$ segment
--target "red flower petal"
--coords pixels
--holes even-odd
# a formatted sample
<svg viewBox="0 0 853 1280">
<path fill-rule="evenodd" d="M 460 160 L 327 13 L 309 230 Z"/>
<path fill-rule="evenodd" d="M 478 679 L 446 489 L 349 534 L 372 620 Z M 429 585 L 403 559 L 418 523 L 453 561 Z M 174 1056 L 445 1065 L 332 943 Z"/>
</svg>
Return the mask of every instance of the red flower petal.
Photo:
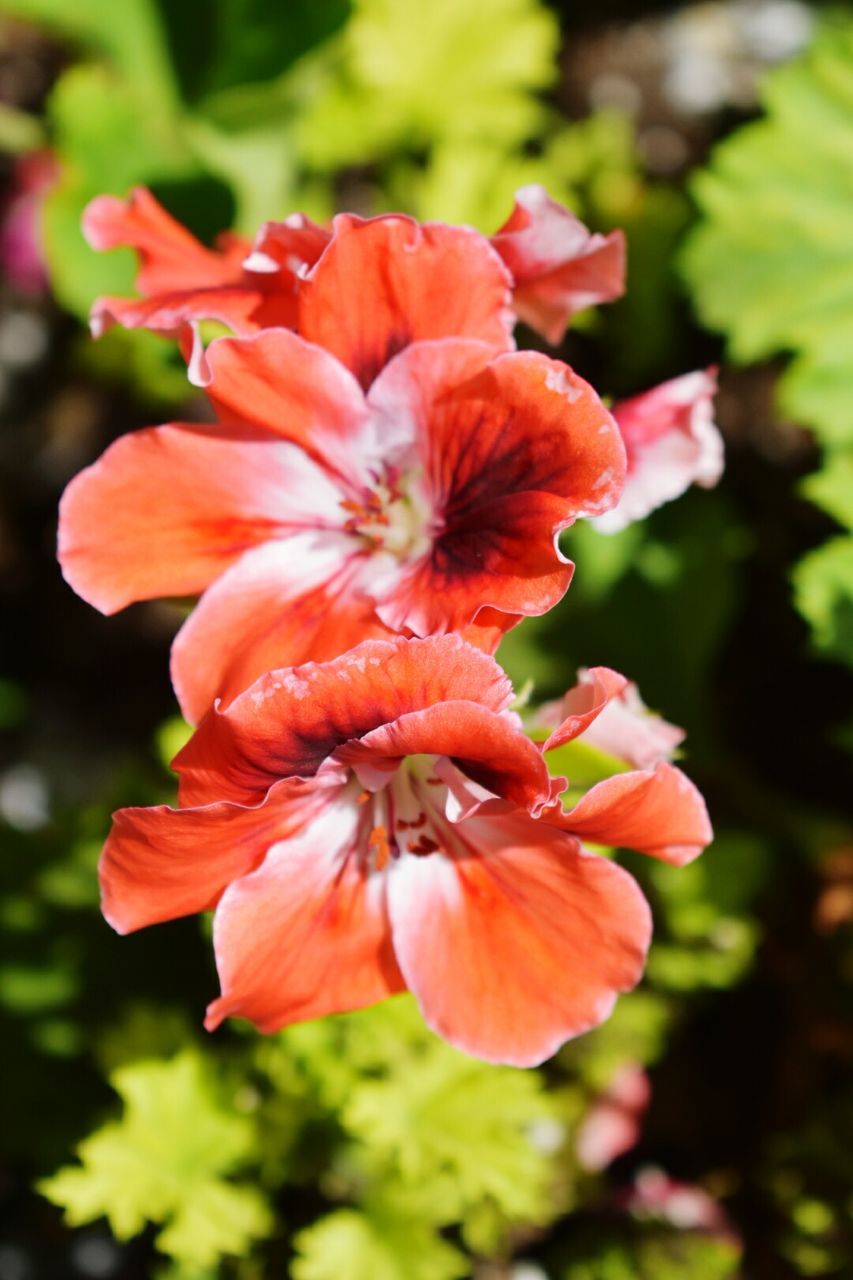
<svg viewBox="0 0 853 1280">
<path fill-rule="evenodd" d="M 444 701 L 437 705 L 406 714 L 339 748 L 335 755 L 337 761 L 359 771 L 359 767 L 390 772 L 407 756 L 426 754 L 451 757 L 466 775 L 490 791 L 537 815 L 550 798 L 552 789 L 547 769 L 538 748 L 520 730 L 515 721 L 471 701 Z"/>
<path fill-rule="evenodd" d="M 271 432 L 302 447 L 348 485 L 358 482 L 356 446 L 364 429 L 368 410 L 362 392 L 351 374 L 331 354 L 285 330 L 273 329 L 245 339 L 216 339 L 205 356 L 210 376 L 205 388 L 221 422 L 245 430 L 248 426 Z"/>
<path fill-rule="evenodd" d="M 448 336 L 473 337 L 503 349 L 512 349 L 508 274 L 486 238 L 469 228 L 419 223 L 403 215 L 390 215 L 364 221 L 350 214 L 336 217 L 332 241 L 299 290 L 299 334 L 329 350 L 353 371 L 365 389 L 389 360 L 414 341 Z"/>
<path fill-rule="evenodd" d="M 141 262 L 136 284 L 143 295 L 174 292 L 179 289 L 202 286 L 209 287 L 232 283 L 249 249 L 249 240 L 232 235 L 221 250 L 209 250 L 166 211 L 145 187 L 136 187 L 126 202 L 112 195 L 100 196 L 89 203 L 83 215 L 83 231 L 90 245 L 100 251 L 121 247 L 132 247 L 138 254 Z"/>
<path fill-rule="evenodd" d="M 513 305 L 519 317 L 553 344 L 561 341 L 571 317 L 585 307 L 619 298 L 625 292 L 625 240 L 621 230 L 605 235 L 591 233 L 575 215 L 551 198 L 543 187 L 532 183 L 516 191 L 514 212 L 491 241 L 509 268 L 514 278 Z"/>
<path fill-rule="evenodd" d="M 300 213 L 287 216 L 283 221 L 271 221 L 264 224 L 256 236 L 252 251 L 243 265 L 257 272 L 272 272 L 283 268 L 293 275 L 300 275 L 317 261 L 331 239 L 331 232 Z"/>
<path fill-rule="evenodd" d="M 625 677 L 607 667 L 595 667 L 585 672 L 577 685 L 567 692 L 562 701 L 542 707 L 537 718 L 538 722 L 548 726 L 556 721 L 560 721 L 543 745 L 542 750 L 549 751 L 567 743 L 585 732 L 612 700 L 621 694 L 628 684 Z"/>
<path fill-rule="evenodd" d="M 271 845 L 302 826 L 324 801 L 316 783 L 289 779 L 275 785 L 256 808 L 215 802 L 203 808 L 176 809 L 165 806 L 123 809 L 114 814 L 112 829 L 103 850 L 99 869 L 103 915 L 118 932 L 126 933 L 148 925 L 212 908 L 227 884 L 251 871 Z"/>
<path fill-rule="evenodd" d="M 59 556 L 66 579 L 79 595 L 107 614 L 140 599 L 197 594 L 248 549 L 296 529 L 340 522 L 339 491 L 307 455 L 273 435 L 238 438 L 214 427 L 177 424 L 138 431 L 117 440 L 96 463 L 80 473 L 67 487 L 60 506 Z"/>
<path fill-rule="evenodd" d="M 300 214 L 280 224 L 267 224 L 256 247 L 265 263 L 261 272 L 246 268 L 251 242 L 233 233 L 222 234 L 218 248 L 210 251 L 170 215 L 145 188 L 136 188 L 127 202 L 112 196 L 102 196 L 91 202 L 84 213 L 83 230 L 92 247 L 101 250 L 124 246 L 136 249 L 141 262 L 136 284 L 144 300 L 105 297 L 97 300 L 90 319 L 96 337 L 114 322 L 129 328 L 143 327 L 169 334 L 180 334 L 189 321 L 211 319 L 228 325 L 239 333 L 250 333 L 261 327 L 280 325 L 292 326 L 296 319 L 296 290 L 299 273 L 314 262 L 328 239 L 328 234 Z"/>
<path fill-rule="evenodd" d="M 216 909 L 214 942 L 223 995 L 210 1005 L 206 1025 L 211 1031 L 228 1015 L 250 1018 L 262 1031 L 272 1032 L 291 1022 L 369 1005 L 405 988 L 391 946 L 383 877 L 369 875 L 360 857 L 360 812 L 351 789 L 329 804 L 304 832 L 274 846 L 258 869 L 229 886 Z"/>
<path fill-rule="evenodd" d="M 552 607 L 566 591 L 573 568 L 555 548 L 555 534 L 579 516 L 604 511 L 618 498 L 624 475 L 624 451 L 613 421 L 591 388 L 566 366 L 534 351 L 495 355 L 482 344 L 451 339 L 414 345 L 390 364 L 370 390 L 369 404 L 391 419 L 405 413 L 413 417 L 430 503 L 441 525 L 430 552 L 390 580 L 376 608 L 387 625 L 422 635 L 465 627 L 484 606 L 511 614 L 542 614 Z"/>
<path fill-rule="evenodd" d="M 455 636 L 417 640 L 369 640 L 328 663 L 309 663 L 292 670 L 270 672 L 233 701 L 226 711 L 209 715 L 172 764 L 181 775 L 181 803 L 199 804 L 222 798 L 244 802 L 261 797 L 275 780 L 287 776 L 311 776 L 338 747 L 404 715 L 446 701 L 470 700 L 499 713 L 513 697 L 509 681 L 495 661 Z"/>
<path fill-rule="evenodd" d="M 403 855 L 391 868 L 388 894 L 395 953 L 408 987 L 415 993 L 428 1025 L 459 1048 L 487 1060 L 531 1067 L 550 1057 L 565 1040 L 599 1024 L 609 1015 L 617 994 L 634 986 L 641 976 L 651 929 L 649 909 L 634 879 L 611 861 L 582 852 L 576 843 L 525 817 L 507 815 L 497 818 L 472 817 L 453 828 L 451 857 Z"/>
<path fill-rule="evenodd" d="M 172 681 L 185 719 L 196 724 L 218 696 L 226 705 L 264 673 L 276 668 L 332 658 L 365 639 L 390 634 L 375 613 L 372 600 L 357 587 L 362 563 L 352 553 L 352 539 L 339 536 L 305 535 L 260 545 L 237 562 L 210 586 L 176 637 L 172 651 Z"/>
<path fill-rule="evenodd" d="M 694 784 L 678 769 L 667 763 L 659 763 L 653 771 L 637 771 L 616 775 L 593 786 L 570 811 L 561 814 L 556 808 L 545 815 L 545 820 L 593 843 L 630 848 L 678 866 L 691 862 L 712 841 L 713 833 L 704 800 Z"/>
</svg>

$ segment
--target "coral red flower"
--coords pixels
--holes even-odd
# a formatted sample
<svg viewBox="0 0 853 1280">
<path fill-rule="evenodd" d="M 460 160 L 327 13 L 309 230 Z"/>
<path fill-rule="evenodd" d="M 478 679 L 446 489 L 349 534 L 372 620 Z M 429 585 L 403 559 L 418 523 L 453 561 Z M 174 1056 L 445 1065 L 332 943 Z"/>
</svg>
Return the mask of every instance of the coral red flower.
<svg viewBox="0 0 853 1280">
<path fill-rule="evenodd" d="M 586 307 L 618 298 L 625 292 L 625 241 L 623 233 L 617 230 L 605 235 L 591 233 L 575 215 L 550 197 L 543 186 L 531 184 L 516 191 L 514 211 L 491 241 L 512 273 L 513 281 L 513 307 L 519 317 L 553 344 L 560 342 L 573 315 Z"/>
<path fill-rule="evenodd" d="M 248 241 L 229 234 L 218 251 L 207 250 L 162 209 L 147 190 L 139 188 L 127 203 L 105 195 L 89 204 L 83 226 L 92 246 L 103 249 L 127 244 L 139 251 L 142 267 L 136 284 L 146 300 L 99 299 L 92 311 L 92 324 L 96 337 L 111 322 L 184 336 L 192 380 L 203 384 L 207 375 L 201 345 L 188 329 L 199 319 L 216 319 L 243 336 L 269 327 L 285 326 L 332 352 L 354 373 L 365 389 L 388 360 L 412 341 L 450 336 L 471 337 L 511 350 L 510 277 L 486 238 L 468 228 L 418 222 L 399 214 L 365 220 L 345 213 L 335 217 L 331 233 L 299 214 L 264 226 L 251 249 Z"/>
<path fill-rule="evenodd" d="M 204 595 L 174 643 L 172 678 L 185 715 L 197 721 L 218 694 L 228 700 L 270 667 L 329 658 L 365 638 L 394 632 L 423 635 L 466 629 L 486 648 L 522 616 L 547 612 L 567 590 L 573 567 L 556 549 L 555 535 L 578 516 L 600 514 L 619 497 L 625 457 L 617 429 L 593 391 L 566 366 L 535 352 L 498 353 L 483 343 L 461 339 L 414 343 L 390 362 L 365 395 L 350 372 L 328 352 L 283 329 L 244 339 L 219 339 L 209 347 L 210 394 L 219 426 L 170 425 L 126 435 L 68 486 L 61 505 L 59 551 L 65 577 L 81 596 L 107 614 L 145 597 Z"/>
<path fill-rule="evenodd" d="M 181 808 L 126 809 L 118 813 L 100 864 L 104 913 L 120 933 L 215 906 L 214 941 L 222 993 L 207 1012 L 210 1029 L 230 1015 L 246 1017 L 268 1032 L 298 1020 L 365 1006 L 406 987 L 414 993 L 430 1026 L 460 1048 L 490 1060 L 531 1066 L 549 1056 L 565 1039 L 598 1024 L 641 974 L 650 931 L 649 909 L 633 879 L 612 861 L 585 852 L 557 797 L 566 780 L 549 780 L 541 750 L 525 736 L 509 706 L 512 689 L 494 660 L 453 635 L 417 640 L 367 641 L 331 662 L 267 673 L 223 710 L 212 711 L 176 760 Z M 702 846 L 710 836 L 703 804 L 694 790 L 690 834 L 685 813 L 658 806 L 635 842 L 663 856 L 689 836 Z M 633 797 L 614 793 L 596 804 L 598 834 L 616 843 L 637 812 Z"/>
<path fill-rule="evenodd" d="M 716 391 L 716 368 L 711 368 L 678 377 L 615 406 L 613 412 L 626 446 L 628 469 L 624 491 L 618 504 L 595 522 L 601 532 L 616 532 L 685 492 L 692 483 L 711 488 L 718 482 L 724 467 L 723 440 L 713 420 L 713 398 Z"/>
<path fill-rule="evenodd" d="M 242 335 L 281 324 L 336 353 L 366 387 L 388 359 L 412 340 L 449 336 L 474 337 L 509 349 L 515 314 L 555 343 L 561 340 L 571 316 L 582 308 L 619 297 L 625 288 L 625 246 L 623 233 L 592 234 L 569 210 L 552 200 L 541 186 L 520 188 L 512 215 L 491 241 L 470 228 L 418 222 L 397 213 L 365 220 L 348 213 L 337 216 L 330 231 L 299 214 L 264 226 L 251 247 L 247 239 L 227 234 L 217 251 L 208 250 L 167 214 L 148 191 L 138 187 L 126 203 L 109 195 L 94 200 L 84 215 L 84 232 L 95 249 L 132 246 L 142 259 L 137 285 L 145 300 L 101 298 L 92 310 L 92 327 L 97 337 L 111 322 L 184 336 L 193 381 L 204 381 L 203 352 L 196 335 L 188 338 L 187 327 L 202 319 L 216 319 Z"/>
</svg>

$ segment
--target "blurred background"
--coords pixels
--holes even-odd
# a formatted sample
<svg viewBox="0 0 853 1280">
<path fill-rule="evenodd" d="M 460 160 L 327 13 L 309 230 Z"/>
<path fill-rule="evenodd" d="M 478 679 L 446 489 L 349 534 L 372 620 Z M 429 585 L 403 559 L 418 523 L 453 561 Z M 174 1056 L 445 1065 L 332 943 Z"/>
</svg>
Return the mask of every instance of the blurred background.
<svg viewBox="0 0 853 1280">
<path fill-rule="evenodd" d="M 853 837 L 850 822 L 853 681 L 853 17 L 799 0 L 723 0 L 680 6 L 528 0 L 121 0 L 0 0 L 0 580 L 3 603 L 0 680 L 0 1133 L 0 1279 L 224 1280 L 721 1280 L 853 1275 Z M 95 866 L 112 808 L 173 798 L 167 762 L 184 737 L 167 680 L 168 645 L 181 616 L 172 605 L 142 604 L 106 621 L 64 587 L 54 560 L 56 502 L 65 483 L 122 432 L 199 412 L 171 342 L 117 330 L 92 343 L 84 319 L 96 294 L 132 292 L 133 255 L 89 251 L 78 229 L 88 199 L 143 183 L 202 238 L 301 210 L 322 221 L 340 207 L 368 214 L 390 209 L 497 230 L 519 184 L 539 181 L 596 229 L 626 228 L 630 285 L 623 301 L 580 316 L 559 352 L 605 395 L 621 397 L 714 361 L 722 365 L 718 412 L 729 463 L 718 489 L 692 492 L 611 538 L 579 526 L 565 537 L 578 572 L 561 607 L 512 633 L 499 654 L 518 685 L 533 678 L 536 699 L 562 693 L 582 664 L 610 664 L 636 680 L 648 704 L 688 730 L 685 766 L 707 795 L 718 838 L 702 860 L 681 872 L 625 854 L 653 904 L 657 930 L 646 979 L 605 1024 L 535 1072 L 491 1067 L 464 1057 L 427 1033 L 407 999 L 264 1038 L 235 1026 L 206 1037 L 200 1016 L 217 985 L 206 924 L 185 920 L 119 940 L 99 917 Z"/>
</svg>

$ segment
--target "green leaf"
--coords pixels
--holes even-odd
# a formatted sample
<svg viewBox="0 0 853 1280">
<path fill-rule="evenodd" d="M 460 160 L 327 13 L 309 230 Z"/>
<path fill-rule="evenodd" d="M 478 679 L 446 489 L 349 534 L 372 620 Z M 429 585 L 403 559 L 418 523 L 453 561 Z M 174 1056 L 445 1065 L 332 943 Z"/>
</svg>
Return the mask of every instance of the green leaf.
<svg viewBox="0 0 853 1280">
<path fill-rule="evenodd" d="M 457 1217 L 485 1198 L 494 1201 L 509 1220 L 537 1220 L 541 1213 L 551 1165 L 531 1141 L 530 1128 L 553 1114 L 538 1075 L 481 1063 L 465 1056 L 435 1040 L 425 1053 L 407 1062 L 403 1071 L 391 1073 L 385 1080 L 359 1082 L 341 1116 L 346 1130 L 393 1170 L 392 1185 L 401 1183 L 416 1189 L 432 1183 L 436 1188 L 436 1202 L 446 1201 L 439 1211 Z"/>
<path fill-rule="evenodd" d="M 187 138 L 210 171 L 226 181 L 233 191 L 236 205 L 235 227 L 253 233 L 268 218 L 286 215 L 289 195 L 294 183 L 294 160 L 293 147 L 282 120 L 276 118 L 263 125 L 231 131 L 219 128 L 201 117 L 185 120 L 185 132 Z"/>
<path fill-rule="evenodd" d="M 386 1280 L 455 1280 L 470 1274 L 470 1267 L 465 1257 L 417 1218 L 392 1215 L 383 1211 L 361 1212 L 352 1208 L 334 1212 L 298 1234 L 295 1240 L 298 1255 L 292 1266 L 293 1280 Z"/>
<path fill-rule="evenodd" d="M 54 293 L 67 308 L 83 318 L 96 295 L 131 292 L 136 260 L 129 249 L 100 255 L 88 247 L 79 228 L 83 210 L 88 201 L 104 191 L 124 195 L 134 183 L 181 176 L 194 170 L 196 163 L 176 136 L 171 117 L 161 110 L 146 110 L 134 91 L 105 66 L 81 65 L 72 68 L 59 79 L 48 103 L 48 112 L 54 129 L 56 145 L 63 161 L 61 180 L 45 201 L 43 224 L 45 247 Z"/>
<path fill-rule="evenodd" d="M 828 25 L 805 58 L 772 72 L 764 82 L 763 97 L 767 118 L 738 131 L 715 151 L 709 168 L 697 176 L 692 187 L 704 218 L 686 244 L 682 265 L 704 321 L 727 334 L 732 357 L 742 362 L 789 351 L 796 357 L 787 376 L 789 405 L 796 403 L 799 419 L 833 440 L 853 440 L 853 370 L 848 355 L 853 343 L 853 230 L 849 213 L 853 200 L 853 75 L 853 22 Z"/>
<path fill-rule="evenodd" d="M 828 656 L 853 664 L 853 536 L 840 536 L 830 540 L 803 558 L 795 568 L 792 576 L 796 606 L 812 626 L 815 645 Z"/>
<path fill-rule="evenodd" d="M 853 446 L 849 449 L 830 451 L 822 468 L 806 478 L 802 485 L 802 491 L 810 500 L 834 517 L 840 524 L 853 532 Z"/>
<path fill-rule="evenodd" d="M 168 31 L 170 46 L 186 99 L 195 101 L 202 96 L 239 86 L 274 80 L 300 57 L 334 33 L 344 22 L 350 10 L 349 0 L 288 0 L 286 7 L 264 0 L 219 0 L 212 6 L 209 0 L 182 0 L 179 5 L 170 0 L 159 0 L 158 7 Z"/>
<path fill-rule="evenodd" d="M 553 82 L 558 36 L 556 18 L 535 0 L 420 0 L 403 6 L 392 0 L 356 0 L 353 16 L 339 39 L 330 48 L 325 81 L 298 122 L 297 138 L 303 158 L 311 167 L 336 168 L 339 164 L 370 161 L 397 148 L 407 151 L 428 147 L 445 138 L 500 136 L 507 147 L 532 135 L 543 118 L 543 107 L 532 94 Z"/>
<path fill-rule="evenodd" d="M 77 1149 L 81 1165 L 65 1167 L 39 1184 L 39 1191 L 64 1209 L 70 1225 L 79 1225 L 106 1216 L 115 1235 L 124 1240 L 140 1232 L 149 1220 L 165 1226 L 157 1238 L 158 1248 L 185 1263 L 203 1267 L 215 1262 L 222 1254 L 243 1254 L 254 1240 L 270 1230 L 270 1213 L 261 1194 L 252 1187 L 236 1185 L 224 1179 L 251 1155 L 255 1139 L 253 1123 L 221 1100 L 209 1070 L 196 1052 L 189 1049 L 170 1061 L 140 1062 L 114 1070 L 109 1079 L 124 1102 L 124 1114 L 83 1141 Z"/>
</svg>

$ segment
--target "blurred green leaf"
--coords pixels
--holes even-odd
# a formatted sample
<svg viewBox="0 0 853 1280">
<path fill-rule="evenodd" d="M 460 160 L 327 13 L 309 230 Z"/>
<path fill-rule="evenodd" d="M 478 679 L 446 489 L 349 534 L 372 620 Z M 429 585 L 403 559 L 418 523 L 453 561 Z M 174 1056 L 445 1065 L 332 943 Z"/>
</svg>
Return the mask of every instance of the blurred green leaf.
<svg viewBox="0 0 853 1280">
<path fill-rule="evenodd" d="M 701 313 L 713 325 L 728 331 L 736 359 L 756 360 L 783 349 L 815 348 L 848 312 L 852 286 L 848 210 L 853 183 L 847 159 L 853 130 L 853 95 L 850 91 L 849 66 L 853 51 L 853 26 L 826 30 L 806 57 L 767 76 L 762 95 L 768 118 L 740 130 L 715 150 L 710 168 L 695 177 L 694 190 L 705 219 L 691 237 L 684 253 L 684 270 L 695 289 Z"/>
<path fill-rule="evenodd" d="M 455 1280 L 470 1274 L 470 1267 L 464 1256 L 415 1217 L 393 1216 L 378 1209 L 370 1213 L 351 1209 L 335 1211 L 298 1234 L 295 1240 L 298 1255 L 290 1270 L 294 1280 L 387 1280 Z"/>
<path fill-rule="evenodd" d="M 577 1248 L 577 1256 L 562 1274 L 565 1280 L 701 1280 L 734 1280 L 738 1276 L 741 1253 L 739 1246 L 732 1240 L 691 1232 L 653 1228 L 628 1241 L 612 1241 L 612 1232 L 606 1234 L 601 1229 L 598 1239 L 587 1237 Z"/>
<path fill-rule="evenodd" d="M 469 1058 L 435 1040 L 427 1053 L 408 1063 L 403 1071 L 390 1073 L 386 1080 L 359 1082 L 341 1116 L 347 1130 L 393 1167 L 392 1184 L 400 1180 L 414 1188 L 438 1182 L 451 1201 L 450 1216 L 463 1217 L 467 1207 L 485 1198 L 492 1198 L 510 1220 L 531 1220 L 537 1218 L 550 1170 L 549 1163 L 531 1142 L 528 1131 L 533 1123 L 552 1115 L 538 1075 L 492 1066 Z"/>
<path fill-rule="evenodd" d="M 38 1185 L 43 1195 L 63 1208 L 72 1226 L 106 1216 L 116 1237 L 124 1240 L 140 1232 L 149 1220 L 164 1226 L 157 1238 L 158 1248 L 176 1259 L 205 1267 L 227 1253 L 242 1255 L 255 1239 L 268 1232 L 272 1220 L 262 1195 L 252 1187 L 234 1184 L 224 1179 L 250 1156 L 255 1142 L 252 1122 L 221 1100 L 208 1069 L 195 1051 L 187 1050 L 170 1061 L 146 1061 L 117 1069 L 109 1078 L 125 1106 L 120 1120 L 110 1122 L 78 1145 L 79 1166 L 68 1166 Z"/>
<path fill-rule="evenodd" d="M 831 450 L 827 455 L 825 463 L 821 469 L 806 478 L 802 485 L 802 491 L 810 500 L 834 517 L 841 524 L 853 532 L 853 447 L 846 449 Z"/>
<path fill-rule="evenodd" d="M 60 78 L 49 100 L 48 109 L 62 163 L 61 179 L 45 201 L 43 220 L 45 249 L 54 290 L 61 303 L 77 315 L 85 318 L 96 295 L 131 293 L 136 259 L 129 249 L 100 255 L 87 246 L 80 228 L 82 212 L 88 201 L 104 191 L 122 195 L 136 182 L 149 182 L 159 177 L 179 176 L 192 170 L 196 164 L 176 135 L 171 116 L 163 110 L 145 110 L 134 91 L 106 67 L 92 64 L 73 67 Z"/>
<path fill-rule="evenodd" d="M 796 567 L 792 575 L 795 601 L 798 609 L 812 626 L 815 646 L 828 656 L 853 664 L 853 536 L 840 536 L 831 539 L 804 557 Z"/>
<path fill-rule="evenodd" d="M 9 1009 L 22 1013 L 37 1013 L 67 1004 L 78 991 L 79 981 L 76 973 L 58 963 L 57 964 L 32 967 L 21 964 L 10 964 L 0 967 L 0 1003 Z"/>
<path fill-rule="evenodd" d="M 462 6 L 454 0 L 415 0 L 403 7 L 392 0 L 355 0 L 353 15 L 339 39 L 330 46 L 324 84 L 299 119 L 296 136 L 301 153 L 309 167 L 333 169 L 345 163 L 374 161 L 395 148 L 418 151 L 446 138 L 493 136 L 501 137 L 507 147 L 531 135 L 543 117 L 543 109 L 532 93 L 552 83 L 558 34 L 555 17 L 535 0 L 471 0 Z"/>
<path fill-rule="evenodd" d="M 190 101 L 236 86 L 267 82 L 280 76 L 301 56 L 334 33 L 344 22 L 350 10 L 349 0 L 325 0 L 321 5 L 312 0 L 288 0 L 286 7 L 264 0 L 184 0 L 179 4 L 158 0 L 157 6 L 168 35 L 172 54 L 185 96 Z"/>
<path fill-rule="evenodd" d="M 5 103 L 0 103 L 0 151 L 12 154 L 19 154 L 35 150 L 46 145 L 46 136 L 43 124 L 38 118 Z"/>
</svg>

